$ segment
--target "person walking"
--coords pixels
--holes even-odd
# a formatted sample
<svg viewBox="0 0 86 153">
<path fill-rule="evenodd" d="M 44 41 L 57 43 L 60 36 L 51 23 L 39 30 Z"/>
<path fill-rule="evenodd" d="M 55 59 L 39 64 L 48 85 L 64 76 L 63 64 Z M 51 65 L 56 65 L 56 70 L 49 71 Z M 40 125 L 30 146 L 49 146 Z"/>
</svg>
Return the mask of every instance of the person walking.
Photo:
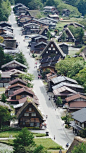
<svg viewBox="0 0 86 153">
<path fill-rule="evenodd" d="M 60 147 L 59 153 L 62 153 L 62 151 Z"/>
<path fill-rule="evenodd" d="M 54 136 L 54 141 L 55 139 L 55 134 Z"/>
</svg>

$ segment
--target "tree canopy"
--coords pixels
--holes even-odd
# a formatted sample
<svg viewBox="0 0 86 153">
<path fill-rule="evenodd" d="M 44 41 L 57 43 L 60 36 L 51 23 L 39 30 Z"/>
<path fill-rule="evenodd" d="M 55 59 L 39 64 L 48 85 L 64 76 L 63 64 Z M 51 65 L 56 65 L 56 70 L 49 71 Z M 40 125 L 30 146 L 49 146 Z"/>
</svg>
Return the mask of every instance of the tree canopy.
<svg viewBox="0 0 86 153">
<path fill-rule="evenodd" d="M 19 135 L 15 137 L 17 138 L 13 140 L 14 144 L 13 142 L 13 149 L 14 149 L 13 153 L 21 152 L 22 153 L 47 153 L 47 152 L 44 148 L 44 147 L 40 145 L 40 146 L 37 147 L 34 141 L 34 139 L 33 135 L 27 128 L 23 128 L 19 134 Z"/>
<path fill-rule="evenodd" d="M 58 76 L 59 75 L 63 75 L 68 77 L 72 77 L 76 75 L 82 68 L 83 70 L 84 65 L 84 61 L 82 57 L 76 57 L 78 58 L 71 57 L 73 58 L 67 57 L 63 60 L 62 60 L 58 63 L 57 63 L 55 68 L 56 68 Z"/>
<path fill-rule="evenodd" d="M 74 58 L 76 57 L 73 57 L 69 58 L 71 57 L 66 57 L 65 59 L 60 61 L 60 62 L 56 64 L 55 68 L 56 68 L 58 76 L 59 75 L 63 75 L 71 78 L 76 80 L 79 84 L 83 86 L 85 91 L 86 91 L 86 63 L 84 61 L 82 57 L 78 57 Z"/>
<path fill-rule="evenodd" d="M 86 143 L 81 143 L 75 146 L 74 147 L 72 151 L 70 152 L 73 153 L 86 153 Z"/>
<path fill-rule="evenodd" d="M 81 43 L 82 43 L 84 34 L 84 30 L 80 27 L 77 27 L 77 28 L 73 26 L 70 26 L 68 27 L 74 36 L 76 40 L 77 40 Z"/>
<path fill-rule="evenodd" d="M 10 121 L 11 117 L 12 118 L 10 113 L 7 107 L 0 106 L 0 128 L 1 128 L 4 122 L 9 121 Z"/>
<path fill-rule="evenodd" d="M 10 14 L 11 9 L 9 0 L 1 0 L 0 3 L 0 21 L 7 21 Z"/>
</svg>

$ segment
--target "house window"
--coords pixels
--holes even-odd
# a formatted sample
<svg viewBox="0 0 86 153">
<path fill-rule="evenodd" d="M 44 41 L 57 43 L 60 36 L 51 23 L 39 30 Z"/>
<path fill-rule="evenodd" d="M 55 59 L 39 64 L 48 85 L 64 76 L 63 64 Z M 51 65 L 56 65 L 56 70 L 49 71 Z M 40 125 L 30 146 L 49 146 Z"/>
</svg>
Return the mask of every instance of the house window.
<svg viewBox="0 0 86 153">
<path fill-rule="evenodd" d="M 29 108 L 29 111 L 32 111 L 32 108 Z"/>
<path fill-rule="evenodd" d="M 30 115 L 32 116 L 36 116 L 36 113 L 34 112 Z"/>
<path fill-rule="evenodd" d="M 51 50 L 51 48 L 47 49 L 50 50 Z"/>
<path fill-rule="evenodd" d="M 47 34 L 47 31 L 45 31 L 45 34 Z"/>
<path fill-rule="evenodd" d="M 34 125 L 33 121 L 32 123 L 31 121 L 30 126 L 33 127 Z"/>
<path fill-rule="evenodd" d="M 23 120 L 23 125 L 25 125 L 25 122 Z"/>
<path fill-rule="evenodd" d="M 82 123 L 82 127 L 84 128 L 84 123 Z"/>
<path fill-rule="evenodd" d="M 52 49 L 55 50 L 55 48 Z"/>
<path fill-rule="evenodd" d="M 38 123 L 36 123 L 36 127 L 39 127 L 41 125 Z"/>
<path fill-rule="evenodd" d="M 53 47 L 53 44 L 51 44 L 51 47 Z"/>
<path fill-rule="evenodd" d="M 24 113 L 24 116 L 29 116 L 29 113 Z"/>
</svg>

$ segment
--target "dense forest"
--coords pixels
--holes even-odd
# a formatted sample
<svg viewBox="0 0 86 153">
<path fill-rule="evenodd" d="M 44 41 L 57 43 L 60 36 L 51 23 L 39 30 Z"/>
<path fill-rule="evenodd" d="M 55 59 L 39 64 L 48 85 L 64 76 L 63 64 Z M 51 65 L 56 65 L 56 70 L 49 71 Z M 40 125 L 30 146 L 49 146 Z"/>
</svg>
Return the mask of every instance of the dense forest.
<svg viewBox="0 0 86 153">
<path fill-rule="evenodd" d="M 43 9 L 43 6 L 50 5 L 48 6 L 52 6 L 52 5 L 57 7 L 57 8 L 61 15 L 62 9 L 68 8 L 66 9 L 69 9 L 71 11 L 71 15 L 79 16 L 81 12 L 82 15 L 85 15 L 86 13 L 86 8 L 85 10 L 86 6 L 86 0 L 70 0 L 72 1 L 68 0 L 63 1 L 65 0 L 15 0 L 15 3 L 19 3 L 20 2 L 24 4 L 30 8 L 28 9 L 40 9 L 38 8 Z M 13 0 L 9 0 L 12 1 L 13 3 Z"/>
<path fill-rule="evenodd" d="M 10 4 L 9 0 L 0 0 L 0 21 L 7 21 L 8 20 L 8 16 L 9 16 L 11 10 L 10 5 Z"/>
</svg>

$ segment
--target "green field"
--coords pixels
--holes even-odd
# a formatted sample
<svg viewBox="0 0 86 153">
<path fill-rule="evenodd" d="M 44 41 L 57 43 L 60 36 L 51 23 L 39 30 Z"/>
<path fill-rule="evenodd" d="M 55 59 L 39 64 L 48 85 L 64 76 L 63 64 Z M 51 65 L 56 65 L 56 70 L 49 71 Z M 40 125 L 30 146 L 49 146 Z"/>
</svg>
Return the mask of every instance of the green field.
<svg viewBox="0 0 86 153">
<path fill-rule="evenodd" d="M 34 138 L 34 140 L 37 146 L 40 145 L 44 146 L 45 148 L 51 152 L 52 150 L 52 153 L 54 153 L 55 150 L 56 152 L 57 153 L 57 152 L 61 147 L 61 149 L 63 148 L 52 140 L 53 139 L 47 138 Z M 13 140 L 0 140 L 1 143 L 4 143 L 9 145 L 13 145 Z M 65 152 L 64 151 L 64 153 L 65 153 Z"/>
<path fill-rule="evenodd" d="M 63 148 L 52 140 L 53 139 L 47 138 L 37 138 L 35 139 L 34 139 L 37 146 L 39 145 L 43 145 L 47 150 L 51 150 L 49 149 L 53 150 L 57 150 L 61 148 Z"/>
<path fill-rule="evenodd" d="M 10 130 L 12 131 L 8 131 L 0 132 L 0 138 L 8 138 L 12 136 L 13 137 L 17 136 L 19 134 L 20 130 Z M 34 137 L 43 137 L 47 135 L 44 133 L 33 133 Z"/>
<path fill-rule="evenodd" d="M 0 88 L 0 92 L 5 92 L 5 88 L 1 87 Z"/>
</svg>

